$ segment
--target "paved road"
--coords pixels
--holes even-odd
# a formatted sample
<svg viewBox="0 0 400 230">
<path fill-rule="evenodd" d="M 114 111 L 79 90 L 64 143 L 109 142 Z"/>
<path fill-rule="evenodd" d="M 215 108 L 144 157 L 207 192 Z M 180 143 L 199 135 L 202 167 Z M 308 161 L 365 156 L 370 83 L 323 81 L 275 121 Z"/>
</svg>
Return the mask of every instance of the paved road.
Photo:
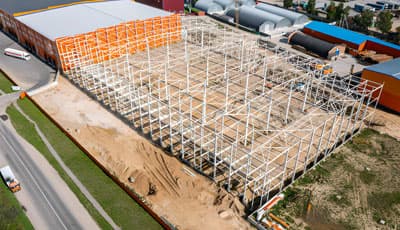
<svg viewBox="0 0 400 230">
<path fill-rule="evenodd" d="M 18 85 L 25 89 L 38 87 L 46 84 L 54 78 L 55 74 L 55 70 L 54 70 L 36 58 L 34 57 L 27 61 L 20 59 L 4 55 L 4 48 L 13 48 L 21 50 L 25 50 L 21 46 L 14 41 L 7 37 L 4 33 L 0 31 L 0 68 L 10 75 L 14 77 Z"/>
<path fill-rule="evenodd" d="M 20 203 L 27 209 L 27 214 L 33 225 L 37 229 L 74 229 L 98 229 L 97 225 L 76 197 L 57 173 L 46 160 L 43 156 L 24 140 L 18 136 L 9 121 L 0 121 L 0 166 L 6 165 L 10 165 L 16 176 L 21 182 L 22 190 L 15 194 Z M 4 114 L 6 105 L 18 98 L 18 94 L 7 94 L 0 97 L 0 114 Z"/>
</svg>

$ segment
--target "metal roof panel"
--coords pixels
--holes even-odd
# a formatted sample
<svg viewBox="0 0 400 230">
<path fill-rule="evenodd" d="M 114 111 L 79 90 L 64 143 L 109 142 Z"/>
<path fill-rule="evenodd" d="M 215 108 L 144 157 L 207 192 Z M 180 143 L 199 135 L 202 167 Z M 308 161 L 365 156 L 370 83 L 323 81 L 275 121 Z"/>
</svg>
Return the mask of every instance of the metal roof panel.
<svg viewBox="0 0 400 230">
<path fill-rule="evenodd" d="M 400 58 L 396 58 L 396 59 L 378 64 L 366 67 L 365 69 L 371 71 L 372 71 L 390 76 L 400 80 Z"/>
<path fill-rule="evenodd" d="M 36 13 L 21 16 L 16 19 L 20 21 L 51 40 L 55 40 L 57 38 L 79 34 L 94 31 L 99 28 L 109 27 L 123 22 L 135 20 L 143 20 L 159 16 L 167 16 L 172 14 L 165 11 L 161 10 L 139 3 L 128 1 L 109 1 L 107 2 L 97 2 L 80 4 L 48 10 Z"/>
<path fill-rule="evenodd" d="M 389 47 L 398 50 L 400 50 L 400 46 L 392 43 L 387 42 L 371 36 L 366 35 L 353 31 L 349 30 L 336 26 L 321 22 L 316 21 L 312 21 L 304 26 L 304 28 L 307 28 L 315 31 L 320 32 L 339 39 L 350 42 L 354 44 L 359 45 L 363 43 L 363 42 L 370 41 Z"/>
</svg>

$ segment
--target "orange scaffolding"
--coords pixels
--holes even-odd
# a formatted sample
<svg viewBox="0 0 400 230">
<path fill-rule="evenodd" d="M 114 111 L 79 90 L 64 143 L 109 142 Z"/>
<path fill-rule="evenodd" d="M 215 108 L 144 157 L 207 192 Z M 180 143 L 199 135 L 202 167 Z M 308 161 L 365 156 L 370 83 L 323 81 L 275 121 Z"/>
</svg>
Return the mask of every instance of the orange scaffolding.
<svg viewBox="0 0 400 230">
<path fill-rule="evenodd" d="M 62 68 L 65 71 L 72 69 L 83 63 L 90 64 L 95 64 L 120 57 L 127 54 L 133 54 L 139 51 L 145 50 L 149 45 L 149 48 L 154 48 L 166 45 L 167 41 L 173 42 L 177 42 L 181 40 L 181 20 L 179 15 L 171 15 L 164 17 L 157 17 L 144 20 L 138 20 L 121 23 L 117 25 L 104 28 L 100 28 L 95 31 L 85 33 L 56 39 L 56 42 Z M 64 58 L 67 54 L 72 54 L 79 60 L 79 63 L 74 63 Z M 167 33 L 169 37 L 167 39 Z"/>
</svg>

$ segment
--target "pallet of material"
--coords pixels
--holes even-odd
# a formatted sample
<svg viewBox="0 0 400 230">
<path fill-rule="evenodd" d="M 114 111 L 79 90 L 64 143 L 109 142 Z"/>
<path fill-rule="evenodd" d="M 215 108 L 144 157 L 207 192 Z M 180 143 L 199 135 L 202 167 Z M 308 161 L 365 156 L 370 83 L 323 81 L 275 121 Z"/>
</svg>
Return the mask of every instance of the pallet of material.
<svg viewBox="0 0 400 230">
<path fill-rule="evenodd" d="M 393 57 L 385 54 L 376 54 L 369 57 L 370 60 L 371 58 L 371 62 L 378 63 L 380 63 L 388 61 L 393 59 Z"/>
</svg>

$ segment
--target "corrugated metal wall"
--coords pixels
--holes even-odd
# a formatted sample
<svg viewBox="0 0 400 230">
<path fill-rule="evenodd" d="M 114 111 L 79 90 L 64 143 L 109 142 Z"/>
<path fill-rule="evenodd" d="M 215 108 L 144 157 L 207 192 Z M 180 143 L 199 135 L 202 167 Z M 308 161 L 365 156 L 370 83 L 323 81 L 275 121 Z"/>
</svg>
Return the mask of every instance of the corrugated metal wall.
<svg viewBox="0 0 400 230">
<path fill-rule="evenodd" d="M 380 83 L 384 83 L 384 85 L 382 93 L 380 98 L 379 103 L 384 106 L 400 113 L 400 80 L 390 76 L 372 71 L 365 69 L 364 68 L 362 75 L 362 79 L 365 79 L 374 81 Z M 375 97 L 379 95 L 374 95 Z"/>
<path fill-rule="evenodd" d="M 136 2 L 142 3 L 147 5 L 155 7 L 161 9 L 163 8 L 163 0 L 136 0 Z"/>
<path fill-rule="evenodd" d="M 57 55 L 57 50 L 55 42 L 50 40 L 38 32 L 32 29 L 5 12 L 0 10 L 2 17 L 0 17 L 0 23 L 2 26 L 4 31 L 17 39 L 19 43 L 23 46 L 29 51 L 36 54 L 43 60 L 54 66 L 59 66 L 59 61 Z"/>
<path fill-rule="evenodd" d="M 163 9 L 168 11 L 177 13 L 184 12 L 184 0 L 163 0 Z"/>
<path fill-rule="evenodd" d="M 136 0 L 136 2 L 142 3 L 147 5 L 152 6 L 157 8 L 166 10 L 167 11 L 179 13 L 184 11 L 184 0 Z"/>
<path fill-rule="evenodd" d="M 383 53 L 394 57 L 395 58 L 400 57 L 400 50 L 397 50 L 393 48 L 376 43 L 372 41 L 367 41 L 365 47 L 365 49 L 369 50 L 373 50 L 379 53 Z"/>
<path fill-rule="evenodd" d="M 359 45 L 333 37 L 326 34 L 321 33 L 310 29 L 308 28 L 304 28 L 302 31 L 306 34 L 320 39 L 329 42 L 334 43 L 345 44 L 351 48 L 355 49 L 359 51 L 360 51 L 364 48 L 365 44 L 365 43 Z"/>
</svg>

